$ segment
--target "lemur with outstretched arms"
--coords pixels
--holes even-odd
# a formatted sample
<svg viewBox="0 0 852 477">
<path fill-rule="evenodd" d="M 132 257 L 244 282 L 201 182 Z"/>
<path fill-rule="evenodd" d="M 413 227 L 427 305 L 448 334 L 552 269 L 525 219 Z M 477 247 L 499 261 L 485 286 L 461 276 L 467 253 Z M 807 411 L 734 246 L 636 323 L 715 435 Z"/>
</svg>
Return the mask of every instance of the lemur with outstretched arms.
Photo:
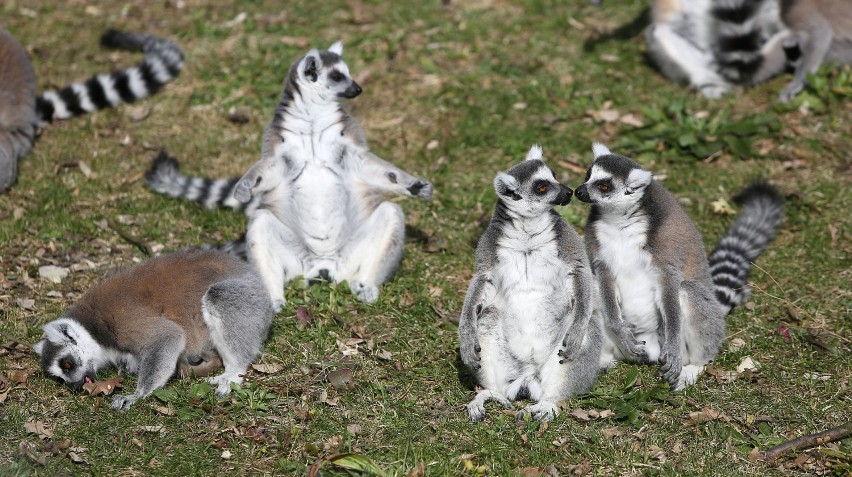
<svg viewBox="0 0 852 477">
<path fill-rule="evenodd" d="M 472 421 L 482 420 L 486 412 L 484 405 L 487 400 L 494 400 L 506 407 L 512 407 L 511 401 L 526 398 L 537 402 L 519 411 L 516 415 L 519 419 L 528 414 L 537 419 L 550 420 L 559 413 L 558 402 L 591 389 L 598 374 L 602 337 L 600 317 L 593 310 L 594 281 L 585 248 L 577 233 L 553 208 L 569 203 L 573 191 L 556 181 L 553 173 L 543 161 L 541 147 L 533 146 L 525 161 L 496 176 L 494 184 L 498 199 L 493 216 L 476 249 L 476 271 L 468 289 L 459 323 L 460 359 L 473 374 L 477 384 L 484 388 L 466 407 Z"/>
<path fill-rule="evenodd" d="M 263 136 L 261 159 L 239 179 L 213 181 L 181 175 L 173 160 L 163 157 L 155 162 L 147 177 L 149 186 L 158 192 L 201 202 L 209 206 L 223 205 L 246 210 L 249 221 L 245 240 L 249 261 L 255 265 L 264 279 L 276 310 L 284 305 L 284 285 L 298 276 L 308 279 L 321 278 L 338 282 L 346 281 L 358 299 L 370 303 L 377 299 L 379 286 L 390 278 L 399 266 L 402 257 L 404 237 L 404 216 L 400 206 L 385 199 L 391 195 L 417 196 L 429 200 L 432 195 L 432 185 L 407 173 L 371 153 L 367 147 L 362 128 L 338 101 L 359 96 L 361 88 L 352 78 L 342 56 L 342 45 L 338 41 L 327 50 L 312 50 L 292 65 L 284 86 L 282 98 Z"/>
<path fill-rule="evenodd" d="M 737 199 L 744 207 L 708 258 L 700 233 L 672 194 L 654 179 L 651 173 L 629 158 L 612 153 L 603 144 L 594 144 L 593 149 L 595 158 L 582 185 L 575 190 L 577 199 L 593 205 L 584 233 L 594 274 L 598 282 L 599 300 L 606 331 L 600 365 L 605 368 L 620 360 L 660 365 L 660 372 L 675 391 L 693 384 L 705 365 L 716 357 L 725 337 L 725 317 L 748 293 L 747 281 L 752 262 L 762 253 L 776 234 L 783 215 L 783 200 L 775 190 L 766 184 L 756 183 L 741 193 Z"/>
</svg>

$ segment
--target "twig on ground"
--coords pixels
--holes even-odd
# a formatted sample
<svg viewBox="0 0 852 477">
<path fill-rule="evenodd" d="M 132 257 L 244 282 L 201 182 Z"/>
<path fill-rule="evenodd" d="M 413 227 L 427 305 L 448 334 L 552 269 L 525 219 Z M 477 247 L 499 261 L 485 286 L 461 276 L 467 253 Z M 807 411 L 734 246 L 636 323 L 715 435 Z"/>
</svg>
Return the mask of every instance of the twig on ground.
<svg viewBox="0 0 852 477">
<path fill-rule="evenodd" d="M 110 229 L 116 232 L 123 239 L 138 249 L 144 254 L 149 257 L 153 255 L 153 253 L 150 247 L 140 239 L 136 237 L 125 229 L 112 218 L 107 218 L 107 223 Z"/>
<path fill-rule="evenodd" d="M 852 420 L 840 426 L 835 427 L 819 433 L 799 437 L 785 442 L 762 452 L 762 456 L 765 460 L 772 461 L 792 451 L 801 450 L 839 440 L 844 438 L 852 433 Z"/>
</svg>

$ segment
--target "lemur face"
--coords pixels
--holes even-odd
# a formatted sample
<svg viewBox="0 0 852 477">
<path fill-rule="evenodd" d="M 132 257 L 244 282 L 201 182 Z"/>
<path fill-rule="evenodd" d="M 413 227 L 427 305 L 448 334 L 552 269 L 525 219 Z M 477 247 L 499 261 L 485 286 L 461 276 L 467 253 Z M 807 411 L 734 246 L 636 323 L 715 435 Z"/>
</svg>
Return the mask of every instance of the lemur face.
<svg viewBox="0 0 852 477">
<path fill-rule="evenodd" d="M 652 174 L 648 171 L 642 169 L 640 165 L 628 158 L 611 153 L 605 146 L 598 144 L 593 147 L 595 154 L 595 161 L 588 170 L 585 181 L 575 192 L 578 200 L 603 207 L 624 208 L 631 206 L 641 199 L 652 178 Z"/>
<path fill-rule="evenodd" d="M 552 170 L 547 167 L 543 161 L 541 148 L 536 145 L 531 148 L 525 161 L 512 167 L 507 173 L 498 173 L 494 183 L 497 194 L 510 210 L 522 216 L 533 217 L 540 215 L 557 205 L 567 205 L 570 201 L 573 191 L 557 181 Z"/>
<path fill-rule="evenodd" d="M 101 348 L 78 322 L 65 318 L 61 318 L 45 325 L 44 330 L 44 338 L 33 347 L 34 351 L 40 355 L 43 372 L 50 377 L 64 383 L 76 392 L 87 382 L 94 382 L 96 375 L 96 369 L 95 365 L 101 352 Z"/>
<path fill-rule="evenodd" d="M 358 96 L 363 89 L 352 79 L 347 66 L 342 57 L 342 44 L 338 41 L 328 49 L 323 51 L 311 50 L 302 60 L 299 65 L 300 86 L 316 94 L 325 100 L 330 101 L 340 98 L 350 99 Z"/>
</svg>

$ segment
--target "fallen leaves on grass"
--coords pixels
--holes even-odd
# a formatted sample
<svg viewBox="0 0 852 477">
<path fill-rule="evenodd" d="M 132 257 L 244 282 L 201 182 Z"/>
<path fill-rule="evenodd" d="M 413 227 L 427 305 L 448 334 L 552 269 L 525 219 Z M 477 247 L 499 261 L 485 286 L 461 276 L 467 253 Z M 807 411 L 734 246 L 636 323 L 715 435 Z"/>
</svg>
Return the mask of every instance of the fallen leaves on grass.
<svg viewBox="0 0 852 477">
<path fill-rule="evenodd" d="M 37 370 L 31 369 L 19 369 L 17 370 L 9 370 L 8 372 L 10 381 L 16 385 L 19 385 L 25 387 L 27 386 L 29 376 Z"/>
<path fill-rule="evenodd" d="M 96 396 L 100 394 L 107 396 L 111 395 L 115 390 L 122 387 L 123 377 L 121 376 L 117 376 L 113 378 L 101 381 L 88 382 L 83 385 L 83 389 L 91 395 Z"/>
<path fill-rule="evenodd" d="M 615 415 L 614 411 L 607 409 L 599 411 L 594 409 L 585 410 L 581 408 L 577 408 L 570 413 L 570 415 L 580 420 L 584 421 L 588 421 L 594 419 L 603 419 L 611 417 Z"/>
<path fill-rule="evenodd" d="M 274 374 L 280 372 L 285 368 L 279 363 L 274 363 L 266 364 L 258 363 L 251 365 L 252 369 L 260 373 L 265 374 Z"/>
<path fill-rule="evenodd" d="M 736 213 L 735 209 L 731 205 L 725 198 L 719 198 L 711 203 L 713 213 L 723 215 L 735 215 Z"/>
<path fill-rule="evenodd" d="M 347 367 L 342 367 L 333 371 L 328 374 L 328 380 L 335 389 L 351 389 L 355 387 L 353 370 Z"/>
<path fill-rule="evenodd" d="M 702 410 L 689 413 L 688 418 L 684 425 L 687 427 L 691 427 L 701 423 L 718 420 L 726 422 L 730 422 L 730 417 L 718 410 L 710 407 L 704 407 Z"/>
<path fill-rule="evenodd" d="M 24 425 L 25 430 L 30 433 L 36 434 L 40 439 L 50 439 L 53 435 L 53 431 L 48 428 L 42 421 L 27 421 Z"/>
<path fill-rule="evenodd" d="M 297 326 L 301 331 L 311 324 L 313 320 L 313 316 L 311 312 L 304 306 L 300 306 L 296 311 L 295 320 Z"/>
</svg>

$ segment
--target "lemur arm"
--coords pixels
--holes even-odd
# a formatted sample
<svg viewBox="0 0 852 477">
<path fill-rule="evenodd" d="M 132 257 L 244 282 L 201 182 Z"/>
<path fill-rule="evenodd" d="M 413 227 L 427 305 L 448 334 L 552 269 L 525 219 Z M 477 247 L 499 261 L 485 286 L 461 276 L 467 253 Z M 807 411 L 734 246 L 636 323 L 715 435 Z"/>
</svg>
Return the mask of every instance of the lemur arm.
<svg viewBox="0 0 852 477">
<path fill-rule="evenodd" d="M 431 200 L 433 189 L 432 183 L 413 176 L 384 160 L 364 148 L 359 154 L 361 161 L 360 178 L 378 192 L 386 194 L 393 194 L 409 196 L 416 196 L 426 200 Z"/>
<path fill-rule="evenodd" d="M 562 342 L 563 349 L 558 354 L 565 360 L 571 360 L 578 354 L 582 347 L 594 309 L 592 302 L 593 298 L 592 293 L 594 284 L 591 270 L 584 264 L 582 259 L 575 260 L 572 283 L 573 293 L 572 322 Z M 586 249 L 581 249 L 584 255 Z"/>
<path fill-rule="evenodd" d="M 233 194 L 235 199 L 242 203 L 248 203 L 254 195 L 274 188 L 282 181 L 285 174 L 285 167 L 283 159 L 275 156 L 269 156 L 262 159 L 254 164 L 238 181 Z"/>
<path fill-rule="evenodd" d="M 594 263 L 593 271 L 598 281 L 602 309 L 605 325 L 618 336 L 623 351 L 635 357 L 641 362 L 647 362 L 647 354 L 644 348 L 644 342 L 637 340 L 629 324 L 623 317 L 618 301 L 615 286 L 615 281 L 611 271 L 605 263 L 598 261 Z"/>
<path fill-rule="evenodd" d="M 664 330 L 664 340 L 662 344 L 659 361 L 661 364 L 659 369 L 663 377 L 674 389 L 678 384 L 682 366 L 681 348 L 680 350 L 683 316 L 680 303 L 680 293 L 682 280 L 679 273 L 673 270 L 666 270 L 661 284 L 662 292 L 661 301 L 658 305 L 661 312 Z"/>
<path fill-rule="evenodd" d="M 479 353 L 481 349 L 478 337 L 477 328 L 477 324 L 478 318 L 484 306 L 483 299 L 487 279 L 482 275 L 478 273 L 473 278 L 468 289 L 459 322 L 458 330 L 460 342 L 460 355 L 463 363 L 470 369 L 474 371 L 478 370 L 481 366 Z"/>
</svg>

